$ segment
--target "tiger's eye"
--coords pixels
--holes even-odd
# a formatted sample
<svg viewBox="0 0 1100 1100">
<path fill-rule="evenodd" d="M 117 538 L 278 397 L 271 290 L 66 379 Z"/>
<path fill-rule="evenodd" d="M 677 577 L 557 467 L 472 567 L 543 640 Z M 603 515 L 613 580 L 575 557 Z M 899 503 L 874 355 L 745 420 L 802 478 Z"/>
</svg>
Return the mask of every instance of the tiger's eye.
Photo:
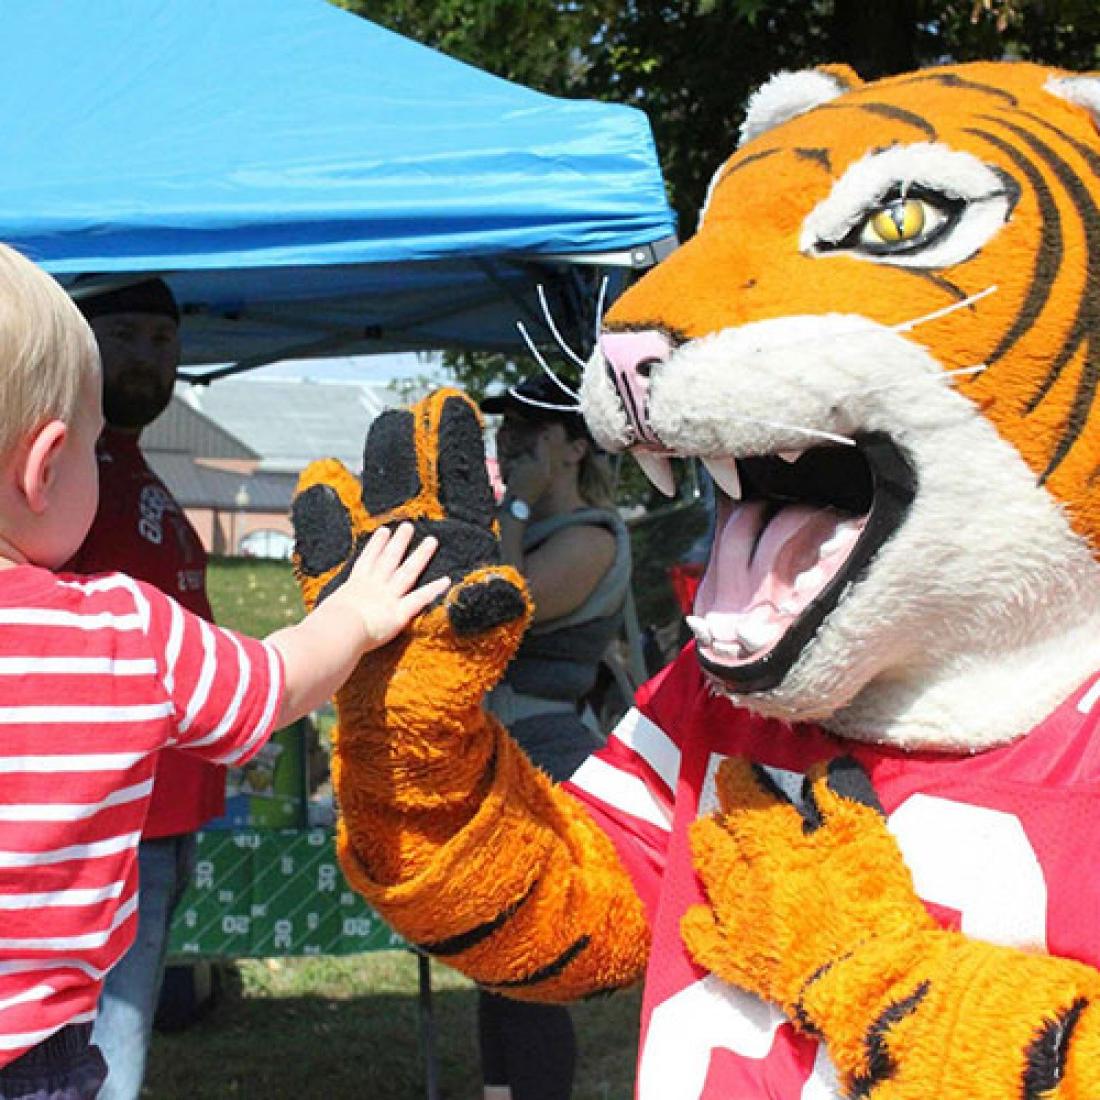
<svg viewBox="0 0 1100 1100">
<path fill-rule="evenodd" d="M 883 243 L 896 243 L 914 240 L 923 232 L 926 223 L 925 204 L 917 199 L 903 199 L 899 198 L 889 203 L 880 210 L 869 220 L 868 228 L 873 236 Z"/>
</svg>

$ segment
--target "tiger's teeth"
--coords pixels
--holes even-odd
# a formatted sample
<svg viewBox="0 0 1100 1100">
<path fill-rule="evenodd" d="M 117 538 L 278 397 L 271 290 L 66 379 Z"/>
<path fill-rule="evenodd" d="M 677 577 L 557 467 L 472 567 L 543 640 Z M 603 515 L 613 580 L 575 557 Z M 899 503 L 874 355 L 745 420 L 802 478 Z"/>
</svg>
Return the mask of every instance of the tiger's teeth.
<svg viewBox="0 0 1100 1100">
<path fill-rule="evenodd" d="M 710 645 L 714 640 L 705 618 L 692 615 L 688 615 L 685 620 L 687 625 L 692 631 L 696 639 L 703 645 Z"/>
<path fill-rule="evenodd" d="M 764 648 L 777 639 L 784 630 L 781 625 L 772 621 L 766 616 L 758 616 L 750 615 L 742 619 L 738 626 L 738 638 L 747 650 L 752 653 Z"/>
<path fill-rule="evenodd" d="M 782 450 L 777 452 L 779 458 L 790 464 L 795 464 L 804 452 L 800 450 Z"/>
<path fill-rule="evenodd" d="M 735 459 L 730 458 L 704 458 L 703 463 L 719 487 L 733 500 L 740 500 L 742 495 L 741 483 Z"/>
<path fill-rule="evenodd" d="M 634 450 L 630 452 L 638 463 L 645 475 L 662 494 L 672 498 L 675 494 L 675 483 L 671 463 L 668 457 L 656 454 L 651 451 L 643 450 Z"/>
</svg>

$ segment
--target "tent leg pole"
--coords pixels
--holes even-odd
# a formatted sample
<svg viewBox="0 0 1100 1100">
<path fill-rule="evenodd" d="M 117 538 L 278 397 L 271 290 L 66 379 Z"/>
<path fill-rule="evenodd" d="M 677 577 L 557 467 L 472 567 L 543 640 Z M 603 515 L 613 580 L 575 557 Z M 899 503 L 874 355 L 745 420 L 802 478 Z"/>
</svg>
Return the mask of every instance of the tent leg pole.
<svg viewBox="0 0 1100 1100">
<path fill-rule="evenodd" d="M 424 1052 L 427 1096 L 427 1100 L 439 1100 L 438 1064 L 435 1027 L 432 1002 L 430 960 L 427 955 L 418 952 L 419 996 L 422 1048 Z"/>
</svg>

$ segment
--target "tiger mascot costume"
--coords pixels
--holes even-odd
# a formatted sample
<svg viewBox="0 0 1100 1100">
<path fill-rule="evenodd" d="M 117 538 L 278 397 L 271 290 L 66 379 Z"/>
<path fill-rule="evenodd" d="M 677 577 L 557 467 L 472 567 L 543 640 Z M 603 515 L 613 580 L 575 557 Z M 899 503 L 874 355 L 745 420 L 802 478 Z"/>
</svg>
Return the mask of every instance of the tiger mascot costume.
<svg viewBox="0 0 1100 1100">
<path fill-rule="evenodd" d="M 714 178 L 698 234 L 614 304 L 582 383 L 585 412 L 594 435 L 609 450 L 628 450 L 663 484 L 669 456 L 699 456 L 719 487 L 713 549 L 690 622 L 696 640 L 645 688 L 604 749 L 559 788 L 535 769 L 480 704 L 521 638 L 529 604 L 520 578 L 495 562 L 493 503 L 481 472 L 479 421 L 468 402 L 451 390 L 377 420 L 366 445 L 363 485 L 331 461 L 306 471 L 295 506 L 298 572 L 308 604 L 324 597 L 372 527 L 408 518 L 443 541 L 433 571 L 453 577 L 452 590 L 397 643 L 366 658 L 339 696 L 334 768 L 340 808 L 338 848 L 347 879 L 410 941 L 493 990 L 532 1000 L 574 1000 L 646 979 L 637 1093 L 642 1100 L 1100 1098 L 1100 517 L 1100 449 L 1093 421 L 1100 366 L 1100 80 L 1013 62 L 935 68 L 866 84 L 842 66 L 777 76 L 751 99 L 740 147 Z"/>
</svg>

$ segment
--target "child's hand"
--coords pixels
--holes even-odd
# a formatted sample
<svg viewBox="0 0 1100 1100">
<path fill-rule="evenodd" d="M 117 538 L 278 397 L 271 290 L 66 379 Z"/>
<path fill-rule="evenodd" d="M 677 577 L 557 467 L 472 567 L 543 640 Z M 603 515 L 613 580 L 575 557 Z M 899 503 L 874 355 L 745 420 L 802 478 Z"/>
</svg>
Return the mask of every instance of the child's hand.
<svg viewBox="0 0 1100 1100">
<path fill-rule="evenodd" d="M 414 532 L 413 524 L 405 522 L 395 528 L 379 527 L 369 538 L 344 584 L 334 592 L 330 599 L 350 606 L 361 616 L 366 633 L 364 651 L 370 651 L 391 641 L 423 610 L 450 587 L 450 578 L 442 577 L 417 588 L 413 587 L 439 545 L 433 536 L 425 537 L 411 552 L 407 554 Z"/>
</svg>

